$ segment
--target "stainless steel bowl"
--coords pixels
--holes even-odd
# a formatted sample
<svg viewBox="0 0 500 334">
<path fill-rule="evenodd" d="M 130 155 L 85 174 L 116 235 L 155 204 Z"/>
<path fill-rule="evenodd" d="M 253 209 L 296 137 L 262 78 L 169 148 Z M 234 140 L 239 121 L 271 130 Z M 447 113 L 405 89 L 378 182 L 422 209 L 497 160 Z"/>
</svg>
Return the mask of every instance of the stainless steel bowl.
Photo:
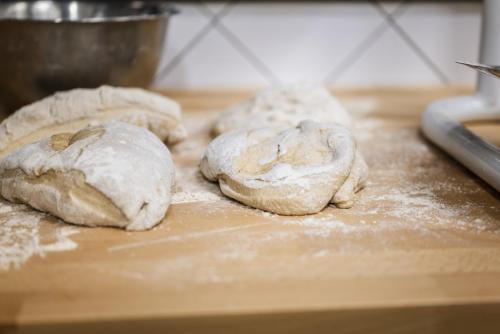
<svg viewBox="0 0 500 334">
<path fill-rule="evenodd" d="M 0 1 L 0 104 L 9 112 L 57 91 L 81 87 L 96 87 L 103 84 L 144 87 L 149 86 L 154 78 L 164 45 L 170 15 L 176 12 L 172 6 L 165 2 L 136 1 L 8 1 Z"/>
</svg>

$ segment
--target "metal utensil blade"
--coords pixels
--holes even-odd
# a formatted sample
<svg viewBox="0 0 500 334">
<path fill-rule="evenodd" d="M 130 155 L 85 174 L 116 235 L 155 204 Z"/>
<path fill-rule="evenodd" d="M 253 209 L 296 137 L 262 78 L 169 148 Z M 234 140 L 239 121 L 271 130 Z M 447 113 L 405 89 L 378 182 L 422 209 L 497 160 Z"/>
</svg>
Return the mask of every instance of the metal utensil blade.
<svg viewBox="0 0 500 334">
<path fill-rule="evenodd" d="M 466 62 L 456 61 L 456 63 L 472 68 L 481 73 L 489 75 L 498 78 L 500 78 L 500 66 L 487 65 L 481 64 L 468 63 Z"/>
</svg>

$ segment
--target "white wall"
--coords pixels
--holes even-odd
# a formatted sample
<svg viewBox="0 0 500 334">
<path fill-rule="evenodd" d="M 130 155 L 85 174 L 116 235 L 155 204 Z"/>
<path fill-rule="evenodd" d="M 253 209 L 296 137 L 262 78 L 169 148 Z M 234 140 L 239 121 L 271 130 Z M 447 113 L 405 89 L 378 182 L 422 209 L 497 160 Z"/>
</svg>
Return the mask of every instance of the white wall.
<svg viewBox="0 0 500 334">
<path fill-rule="evenodd" d="M 475 73 L 453 62 L 457 60 L 476 61 L 479 41 L 481 3 L 444 4 L 420 3 L 382 3 L 378 5 L 373 2 L 341 3 L 303 3 L 215 3 L 177 4 L 182 13 L 172 19 L 166 48 L 157 80 L 157 86 L 175 88 L 212 88 L 231 87 L 236 88 L 251 87 L 302 80 L 319 81 L 336 85 L 409 85 L 474 84 Z"/>
</svg>

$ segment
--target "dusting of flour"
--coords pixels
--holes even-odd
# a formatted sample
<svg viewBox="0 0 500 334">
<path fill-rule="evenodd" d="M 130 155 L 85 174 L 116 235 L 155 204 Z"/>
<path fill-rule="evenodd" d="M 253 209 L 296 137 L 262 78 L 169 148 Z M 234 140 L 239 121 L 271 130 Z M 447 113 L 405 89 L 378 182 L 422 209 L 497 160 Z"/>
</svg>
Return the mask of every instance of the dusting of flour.
<svg viewBox="0 0 500 334">
<path fill-rule="evenodd" d="M 70 226 L 58 221 L 46 214 L 31 209 L 25 205 L 15 204 L 0 200 L 0 271 L 4 271 L 13 268 L 18 268 L 31 257 L 35 255 L 44 256 L 46 253 L 71 250 L 77 248 L 77 244 L 68 237 L 78 232 L 76 227 Z M 42 237 L 41 230 L 49 225 L 50 233 L 44 233 Z"/>
<path fill-rule="evenodd" d="M 182 168 L 176 167 L 176 183 L 172 197 L 172 204 L 199 202 L 213 202 L 222 200 L 222 194 L 220 193 L 216 184 L 206 181 L 201 174 L 198 167 L 186 167 Z"/>
<path fill-rule="evenodd" d="M 342 210 L 330 207 L 321 214 L 302 217 L 282 217 L 255 209 L 248 208 L 224 197 L 215 183 L 208 182 L 199 171 L 198 162 L 211 138 L 207 135 L 211 123 L 204 117 L 191 117 L 187 125 L 194 137 L 181 145 L 189 145 L 189 149 L 178 149 L 173 155 L 174 160 L 189 160 L 188 164 L 176 163 L 176 187 L 174 191 L 172 203 L 212 202 L 209 210 L 219 215 L 229 205 L 238 206 L 268 219 L 286 220 L 286 224 L 293 224 L 320 230 L 317 235 L 327 235 L 329 230 L 345 233 L 364 231 L 376 232 L 387 229 L 403 229 L 422 230 L 439 227 L 475 231 L 496 230 L 500 228 L 496 217 L 500 217 L 500 207 L 491 207 L 470 199 L 477 193 L 483 190 L 475 184 L 474 178 L 449 173 L 450 161 L 426 142 L 414 126 L 406 126 L 372 115 L 373 111 L 380 107 L 376 99 L 357 99 L 345 101 L 355 119 L 353 129 L 361 151 L 364 155 L 370 168 L 369 186 L 357 194 L 354 207 L 348 210 Z M 488 219 L 477 219 L 485 210 L 491 211 Z M 449 193 L 460 196 L 460 200 L 450 201 Z"/>
<path fill-rule="evenodd" d="M 475 238 L 497 244 L 500 233 L 500 207 L 494 199 L 485 195 L 485 190 L 472 175 L 468 174 L 454 162 L 422 138 L 413 120 L 408 121 L 405 117 L 385 117 L 375 114 L 381 107 L 376 99 L 362 100 L 356 98 L 356 103 L 346 104 L 354 115 L 355 121 L 354 134 L 370 168 L 369 185 L 356 195 L 355 206 L 346 210 L 330 206 L 319 214 L 306 216 L 282 216 L 250 208 L 223 196 L 216 185 L 204 179 L 199 172 L 198 163 L 210 138 L 208 134 L 211 123 L 204 112 L 187 115 L 190 139 L 172 149 L 177 175 L 172 204 L 186 205 L 182 217 L 192 217 L 190 211 L 197 216 L 196 224 L 186 224 L 187 218 L 173 223 L 160 225 L 155 236 L 126 241 L 108 248 L 109 254 L 124 253 L 147 256 L 147 250 L 160 245 L 165 249 L 185 249 L 182 255 L 163 252 L 157 263 L 149 268 L 130 266 L 128 273 L 115 273 L 115 275 L 144 277 L 180 288 L 189 288 L 193 285 L 232 282 L 244 282 L 246 278 L 280 282 L 292 277 L 325 279 L 331 276 L 353 275 L 384 275 L 395 268 L 391 265 L 394 259 L 388 258 L 385 266 L 380 263 L 382 254 L 396 254 L 400 251 L 405 256 L 415 256 L 415 261 L 420 261 L 419 254 L 437 248 L 463 249 L 469 245 L 474 247 Z M 470 254 L 458 252 L 447 271 L 459 270 L 463 267 L 460 259 L 476 256 Z M 430 268 L 416 265 L 404 268 L 413 272 L 427 269 L 429 273 L 442 272 L 442 265 Z M 362 261 L 373 254 L 373 262 Z M 343 255 L 350 260 L 341 261 Z"/>
<path fill-rule="evenodd" d="M 381 265 L 380 256 L 385 250 L 400 251 L 406 256 L 435 247 L 461 248 L 465 245 L 473 245 L 475 237 L 497 244 L 500 227 L 500 205 L 488 196 L 475 178 L 424 140 L 413 122 L 408 122 L 404 117 L 386 118 L 377 115 L 374 110 L 382 108 L 377 99 L 364 100 L 357 98 L 346 105 L 355 115 L 355 136 L 370 168 L 369 185 L 357 194 L 355 204 L 351 209 L 345 210 L 330 206 L 317 215 L 294 217 L 281 216 L 247 207 L 223 196 L 216 184 L 206 181 L 199 171 L 198 164 L 205 148 L 210 141 L 209 130 L 216 113 L 194 112 L 185 114 L 185 122 L 191 136 L 171 149 L 176 171 L 176 180 L 172 200 L 173 210 L 178 204 L 181 208 L 171 221 L 167 220 L 152 231 L 138 234 L 123 235 L 123 241 L 108 247 L 106 256 L 128 255 L 136 258 L 119 271 L 114 271 L 110 268 L 99 268 L 105 280 L 112 274 L 129 279 L 160 282 L 178 288 L 192 288 L 192 284 L 205 284 L 229 282 L 243 282 L 246 278 L 281 281 L 292 277 L 325 279 L 334 275 L 383 275 L 394 269 L 391 258 L 387 258 L 387 266 Z M 0 268 L 17 267 L 33 255 L 45 253 L 54 249 L 70 249 L 77 246 L 67 236 L 75 231 L 56 227 L 50 242 L 41 239 L 39 222 L 44 215 L 18 207 L 0 210 Z M 460 258 L 481 265 L 467 249 L 456 254 L 456 264 L 450 263 L 449 272 L 462 269 Z M 427 269 L 429 273 L 442 272 L 442 261 L 439 268 L 419 266 L 419 252 L 413 260 L 408 262 L 410 272 Z M 15 210 L 30 219 L 11 219 Z M 367 254 L 374 253 L 373 261 L 365 261 Z M 162 252 L 151 252 L 152 248 L 161 246 Z M 347 256 L 349 261 L 337 261 L 339 256 Z M 365 254 L 357 263 L 359 253 Z M 197 224 L 191 224 L 193 215 Z"/>
</svg>

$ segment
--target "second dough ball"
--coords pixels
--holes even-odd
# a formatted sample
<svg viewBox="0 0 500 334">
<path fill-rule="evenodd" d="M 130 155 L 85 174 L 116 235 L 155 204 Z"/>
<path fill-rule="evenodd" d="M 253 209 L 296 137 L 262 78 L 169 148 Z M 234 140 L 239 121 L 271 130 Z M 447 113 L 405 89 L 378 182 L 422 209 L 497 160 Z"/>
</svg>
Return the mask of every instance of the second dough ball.
<svg viewBox="0 0 500 334">
<path fill-rule="evenodd" d="M 253 207 L 284 215 L 300 215 L 317 213 L 326 207 L 330 201 L 340 207 L 350 207 L 353 203 L 354 193 L 363 187 L 367 176 L 367 167 L 362 157 L 356 150 L 356 144 L 349 130 L 342 126 L 334 123 L 321 124 L 313 121 L 305 121 L 292 128 L 279 128 L 271 127 L 252 130 L 241 130 L 224 133 L 212 141 L 206 151 L 200 166 L 202 174 L 211 181 L 218 181 L 222 192 L 227 196 Z"/>
<path fill-rule="evenodd" d="M 245 129 L 253 129 L 270 126 L 284 126 L 293 127 L 298 125 L 301 121 L 309 119 L 319 122 L 336 122 L 348 128 L 352 127 L 349 115 L 336 98 L 332 96 L 326 88 L 318 84 L 310 84 L 302 83 L 276 88 L 271 88 L 258 93 L 258 94 L 249 100 L 240 104 L 230 107 L 224 111 L 216 121 L 213 130 L 213 134 L 217 136 L 222 133 L 234 130 Z"/>
</svg>

